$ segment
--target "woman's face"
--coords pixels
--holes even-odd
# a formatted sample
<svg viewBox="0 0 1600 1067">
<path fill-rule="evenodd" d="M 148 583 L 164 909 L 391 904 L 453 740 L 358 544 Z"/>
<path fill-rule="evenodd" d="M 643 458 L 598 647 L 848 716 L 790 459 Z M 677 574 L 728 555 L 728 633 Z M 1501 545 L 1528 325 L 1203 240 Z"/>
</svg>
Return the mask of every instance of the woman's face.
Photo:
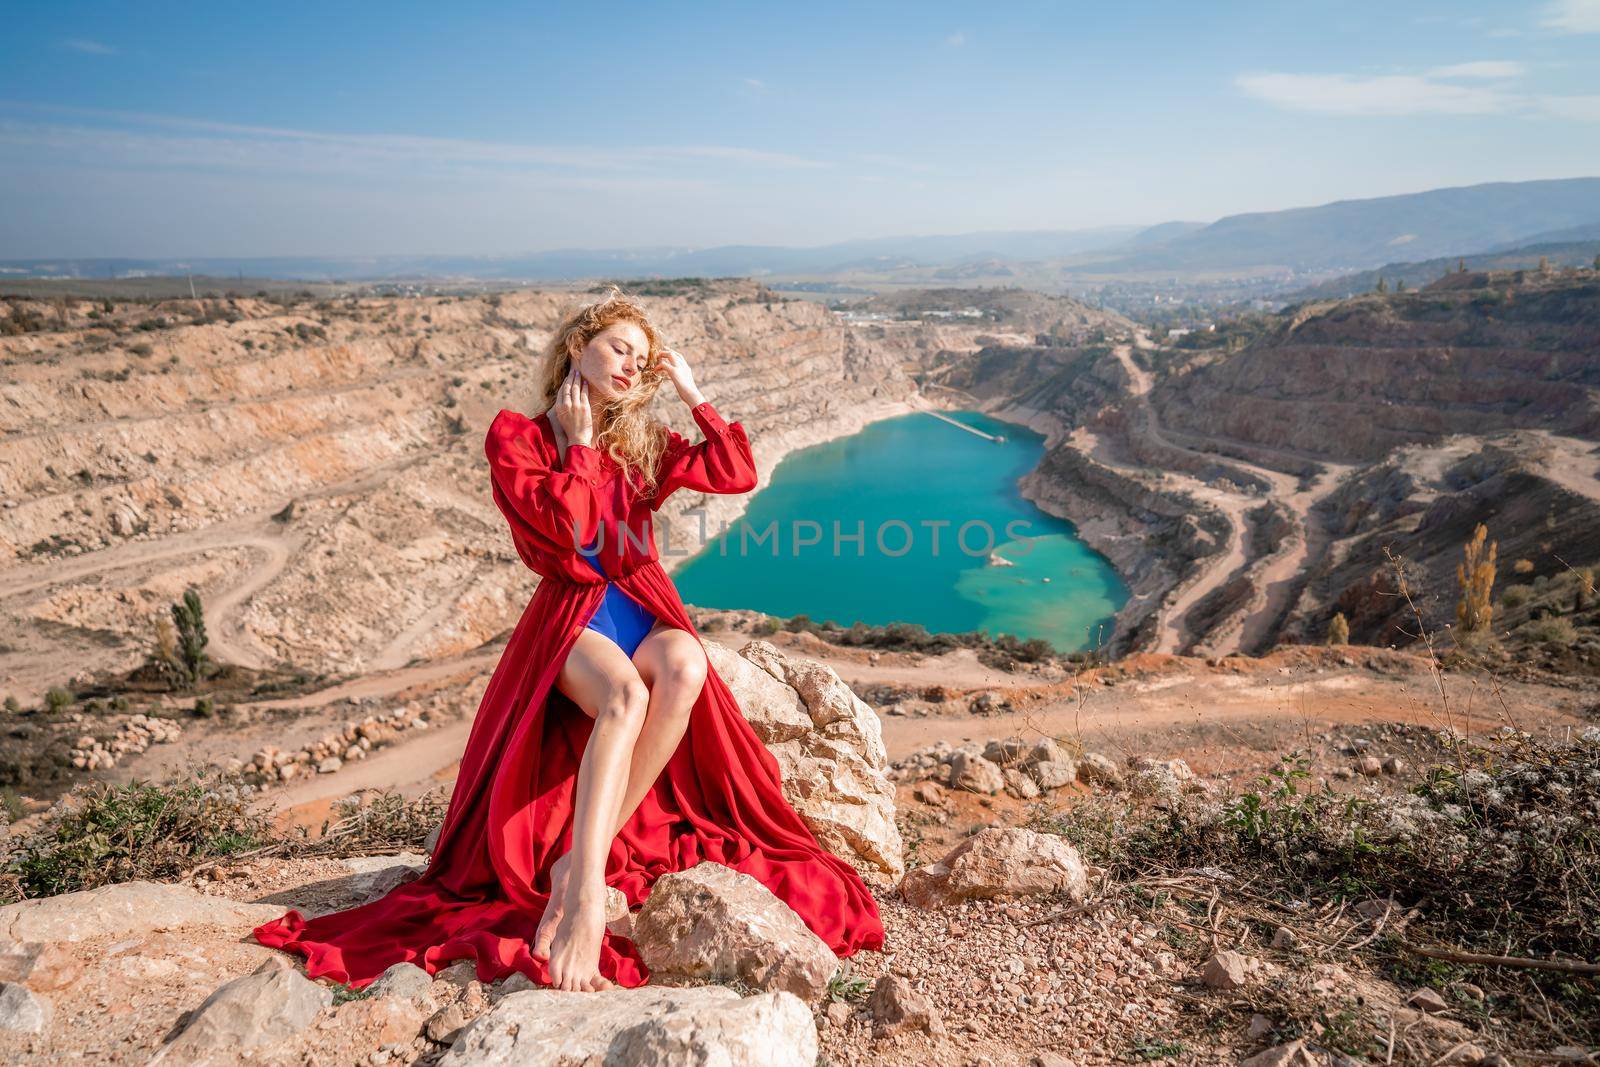
<svg viewBox="0 0 1600 1067">
<path fill-rule="evenodd" d="M 580 353 L 579 372 L 587 383 L 591 396 L 606 399 L 619 397 L 638 387 L 649 355 L 649 342 L 644 330 L 633 322 L 621 321 L 610 325 L 594 336 Z"/>
</svg>

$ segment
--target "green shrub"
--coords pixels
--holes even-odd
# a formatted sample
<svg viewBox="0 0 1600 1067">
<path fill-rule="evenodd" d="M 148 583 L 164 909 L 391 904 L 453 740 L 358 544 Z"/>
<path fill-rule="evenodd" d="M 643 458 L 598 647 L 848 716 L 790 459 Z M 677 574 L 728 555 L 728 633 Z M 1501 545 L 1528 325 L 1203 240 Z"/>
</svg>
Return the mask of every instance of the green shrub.
<svg viewBox="0 0 1600 1067">
<path fill-rule="evenodd" d="M 1569 619 L 1556 616 L 1547 616 L 1531 622 L 1519 629 L 1518 634 L 1536 642 L 1564 647 L 1569 647 L 1576 643 L 1578 636 L 1577 630 Z"/>
<path fill-rule="evenodd" d="M 168 787 L 138 781 L 130 784 L 86 787 L 73 795 L 47 824 L 16 846 L 5 867 L 11 886 L 0 886 L 0 897 L 9 889 L 15 897 L 51 896 L 134 879 L 175 880 L 202 862 L 256 848 L 272 839 L 270 819 L 201 784 Z"/>
</svg>

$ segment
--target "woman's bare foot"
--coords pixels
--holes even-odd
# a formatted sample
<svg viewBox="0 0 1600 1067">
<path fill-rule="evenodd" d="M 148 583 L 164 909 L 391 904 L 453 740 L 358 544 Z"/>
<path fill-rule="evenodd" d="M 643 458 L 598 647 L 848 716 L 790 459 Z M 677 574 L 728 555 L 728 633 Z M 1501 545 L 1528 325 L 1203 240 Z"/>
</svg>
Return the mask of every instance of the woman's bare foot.
<svg viewBox="0 0 1600 1067">
<path fill-rule="evenodd" d="M 605 893 L 603 884 L 597 880 L 591 885 L 568 879 L 566 899 L 557 923 L 548 958 L 552 983 L 555 988 L 571 991 L 595 991 L 610 988 L 613 984 L 598 972 L 599 952 L 604 933 Z"/>
<path fill-rule="evenodd" d="M 571 853 L 567 852 L 557 859 L 551 866 L 551 891 L 549 900 L 537 929 L 532 951 L 533 955 L 548 958 L 552 939 L 564 912 L 567 893 L 567 875 L 570 868 Z"/>
</svg>

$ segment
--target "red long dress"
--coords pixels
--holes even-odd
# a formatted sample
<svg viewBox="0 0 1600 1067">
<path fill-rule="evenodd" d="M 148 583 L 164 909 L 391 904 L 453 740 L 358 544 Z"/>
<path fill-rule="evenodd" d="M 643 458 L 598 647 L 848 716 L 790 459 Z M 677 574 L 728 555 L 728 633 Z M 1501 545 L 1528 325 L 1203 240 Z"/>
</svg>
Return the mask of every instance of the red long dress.
<svg viewBox="0 0 1600 1067">
<path fill-rule="evenodd" d="M 480 704 L 432 860 L 422 876 L 363 906 L 306 920 L 295 910 L 254 930 L 259 943 L 303 954 L 308 974 L 363 987 L 396 962 L 412 962 L 432 973 L 458 959 L 473 959 L 484 982 L 521 972 L 539 984 L 550 985 L 548 961 L 529 952 L 549 895 L 550 866 L 570 848 L 576 772 L 593 723 L 554 683 L 569 650 L 604 595 L 605 579 L 576 552 L 603 528 L 602 570 L 660 619 L 697 635 L 674 585 L 659 562 L 651 521 L 656 508 L 677 487 L 712 493 L 748 492 L 758 475 L 743 426 L 725 422 L 707 401 L 691 410 L 706 439 L 696 444 L 672 431 L 662 457 L 657 490 L 646 498 L 610 457 L 590 446 L 569 445 L 563 470 L 549 421 L 502 409 L 490 424 L 485 443 L 495 503 L 506 516 L 520 558 L 543 578 L 514 629 Z M 783 900 L 840 956 L 883 945 L 884 933 L 875 901 L 854 868 L 825 850 L 781 793 L 779 766 L 743 717 L 735 697 L 708 661 L 705 683 L 692 709 L 684 739 L 609 850 L 604 878 L 634 905 L 642 903 L 656 878 L 709 859 L 753 876 Z M 649 973 L 631 940 L 605 932 L 598 970 L 620 986 L 641 986 Z"/>
</svg>

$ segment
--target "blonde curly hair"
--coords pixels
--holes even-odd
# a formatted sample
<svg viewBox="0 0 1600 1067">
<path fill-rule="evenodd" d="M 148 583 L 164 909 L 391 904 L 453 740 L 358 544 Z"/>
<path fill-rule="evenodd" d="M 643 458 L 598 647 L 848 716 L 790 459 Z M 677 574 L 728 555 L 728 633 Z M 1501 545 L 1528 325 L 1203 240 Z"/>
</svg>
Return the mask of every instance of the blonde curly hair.
<svg viewBox="0 0 1600 1067">
<path fill-rule="evenodd" d="M 637 477 L 645 494 L 655 491 L 655 472 L 669 436 L 666 425 L 650 415 L 649 408 L 666 375 L 659 358 L 666 346 L 641 306 L 614 284 L 602 299 L 579 306 L 565 314 L 546 346 L 542 369 L 540 411 L 552 407 L 559 387 L 585 347 L 597 334 L 617 322 L 630 322 L 640 327 L 649 342 L 645 368 L 637 384 L 617 399 L 591 398 L 596 430 L 595 447 L 619 463 L 630 480 Z"/>
</svg>

